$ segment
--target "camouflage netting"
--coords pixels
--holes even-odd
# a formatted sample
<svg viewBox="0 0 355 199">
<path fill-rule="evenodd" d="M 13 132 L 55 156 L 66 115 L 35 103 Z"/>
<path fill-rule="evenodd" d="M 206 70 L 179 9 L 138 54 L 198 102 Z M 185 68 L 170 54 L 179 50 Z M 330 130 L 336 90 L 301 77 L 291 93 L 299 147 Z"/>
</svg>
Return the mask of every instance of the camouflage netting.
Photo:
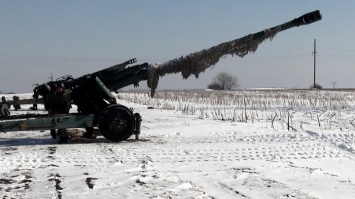
<svg viewBox="0 0 355 199">
<path fill-rule="evenodd" d="M 156 67 L 150 67 L 149 76 L 147 81 L 149 89 L 151 87 L 151 96 L 153 97 L 158 84 L 159 78 L 168 74 L 179 73 L 181 71 L 183 78 L 187 79 L 192 73 L 197 79 L 201 72 L 203 72 L 208 68 L 215 65 L 219 60 L 219 59 L 229 55 L 242 57 L 257 50 L 259 44 L 263 42 L 267 39 L 272 40 L 275 35 L 280 31 L 276 29 L 273 30 L 267 29 L 264 30 L 262 35 L 258 35 L 258 38 L 254 38 L 256 34 L 251 34 L 244 37 L 227 42 L 222 43 L 218 45 L 212 47 L 206 50 L 206 49 L 184 56 L 166 62 Z"/>
</svg>

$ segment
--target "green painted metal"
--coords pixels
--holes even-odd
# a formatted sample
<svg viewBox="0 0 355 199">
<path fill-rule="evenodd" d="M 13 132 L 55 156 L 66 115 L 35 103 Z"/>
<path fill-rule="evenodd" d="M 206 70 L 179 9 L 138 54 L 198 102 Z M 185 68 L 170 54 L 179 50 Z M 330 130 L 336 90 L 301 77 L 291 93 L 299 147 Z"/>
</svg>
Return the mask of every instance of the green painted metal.
<svg viewBox="0 0 355 199">
<path fill-rule="evenodd" d="M 74 128 L 84 128 L 93 127 L 94 114 L 81 114 L 79 115 L 64 115 L 50 116 L 38 118 L 27 119 L 10 121 L 0 122 L 0 132 L 20 131 L 41 130 L 55 129 Z"/>
</svg>

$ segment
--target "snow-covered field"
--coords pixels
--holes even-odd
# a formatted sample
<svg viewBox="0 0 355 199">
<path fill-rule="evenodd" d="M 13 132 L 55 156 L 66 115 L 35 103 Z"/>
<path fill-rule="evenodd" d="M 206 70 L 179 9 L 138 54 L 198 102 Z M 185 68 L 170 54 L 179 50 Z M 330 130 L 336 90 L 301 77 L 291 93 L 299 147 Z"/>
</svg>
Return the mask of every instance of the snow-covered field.
<svg viewBox="0 0 355 199">
<path fill-rule="evenodd" d="M 147 93 L 124 92 L 119 95 L 119 102 L 139 112 L 143 118 L 141 140 L 137 141 L 132 138 L 120 143 L 110 143 L 100 136 L 94 143 L 76 143 L 60 145 L 50 138 L 49 131 L 41 132 L 16 132 L 0 133 L 0 198 L 7 198 L 155 198 L 198 198 L 202 199 L 251 198 L 298 198 L 309 199 L 313 198 L 326 199 L 355 198 L 355 93 L 351 91 L 282 91 L 194 92 L 171 92 L 157 93 L 156 98 L 150 99 Z M 12 113 L 17 114 L 30 112 L 27 106 L 23 106 L 22 110 Z"/>
</svg>

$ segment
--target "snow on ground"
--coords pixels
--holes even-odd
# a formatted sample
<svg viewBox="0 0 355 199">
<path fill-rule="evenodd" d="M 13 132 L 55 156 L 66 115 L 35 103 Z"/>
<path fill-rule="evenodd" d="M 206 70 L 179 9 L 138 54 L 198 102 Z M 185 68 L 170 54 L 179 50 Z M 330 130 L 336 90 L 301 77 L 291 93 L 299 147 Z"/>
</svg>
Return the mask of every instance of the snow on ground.
<svg viewBox="0 0 355 199">
<path fill-rule="evenodd" d="M 121 143 L 112 143 L 99 136 L 95 143 L 76 143 L 60 145 L 50 138 L 49 131 L 17 132 L 0 133 L 0 198 L 7 198 L 132 198 L 197 198 L 201 199 L 252 198 L 262 199 L 273 198 L 327 199 L 340 198 L 348 199 L 355 198 L 355 169 L 354 130 L 322 129 L 310 125 L 305 121 L 294 131 L 289 131 L 285 128 L 276 129 L 262 123 L 224 121 L 183 114 L 179 111 L 158 109 L 148 109 L 146 105 L 140 105 L 121 100 L 120 103 L 135 109 L 143 118 L 141 140 L 137 141 L 133 137 Z M 28 106 L 23 106 L 21 113 L 29 112 Z"/>
</svg>

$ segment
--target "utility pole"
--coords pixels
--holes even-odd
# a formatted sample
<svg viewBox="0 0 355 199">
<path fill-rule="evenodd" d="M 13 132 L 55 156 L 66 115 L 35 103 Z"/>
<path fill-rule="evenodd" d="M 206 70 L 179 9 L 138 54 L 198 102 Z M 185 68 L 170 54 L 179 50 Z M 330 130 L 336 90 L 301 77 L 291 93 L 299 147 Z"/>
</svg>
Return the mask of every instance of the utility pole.
<svg viewBox="0 0 355 199">
<path fill-rule="evenodd" d="M 337 82 L 332 82 L 333 86 L 333 89 L 335 89 L 335 86 Z"/>
<path fill-rule="evenodd" d="M 53 81 L 53 77 L 52 72 L 50 77 L 51 81 Z"/>
<path fill-rule="evenodd" d="M 314 39 L 314 53 L 313 51 L 314 59 L 314 84 L 313 88 L 316 88 L 316 39 Z"/>
</svg>

